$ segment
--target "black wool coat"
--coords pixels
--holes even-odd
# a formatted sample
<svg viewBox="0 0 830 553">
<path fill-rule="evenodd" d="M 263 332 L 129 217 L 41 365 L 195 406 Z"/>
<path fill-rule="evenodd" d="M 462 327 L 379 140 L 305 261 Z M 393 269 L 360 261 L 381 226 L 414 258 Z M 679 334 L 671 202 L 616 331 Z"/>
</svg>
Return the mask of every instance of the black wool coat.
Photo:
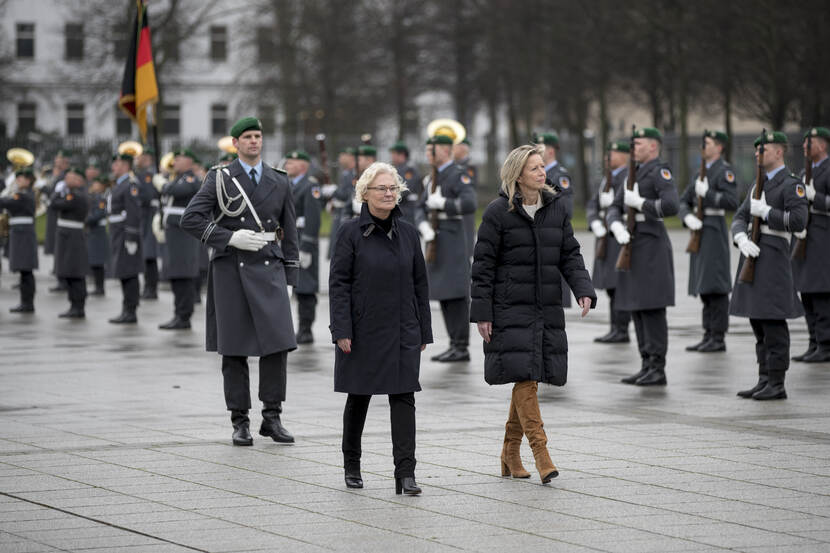
<svg viewBox="0 0 830 553">
<path fill-rule="evenodd" d="M 397 206 L 392 212 L 393 224 L 389 235 L 374 224 L 365 202 L 360 217 L 342 222 L 331 262 L 329 280 L 330 327 L 333 342 L 345 338 L 352 339 L 351 352 L 347 354 L 335 347 L 335 391 L 362 395 L 407 393 L 420 390 L 419 373 L 422 344 L 433 343 L 427 274 L 418 233 L 414 227 L 402 219 L 402 213 Z"/>
<path fill-rule="evenodd" d="M 582 257 L 567 211 L 567 200 L 557 185 L 552 192 L 542 190 L 542 204 L 532 220 L 522 206 L 518 192 L 513 199 L 514 210 L 508 211 L 508 198 L 503 192 L 486 208 L 479 228 L 472 270 L 471 301 L 471 322 L 492 322 L 493 328 L 490 344 L 484 342 L 485 364 L 485 379 L 490 385 L 524 381 L 534 381 L 562 386 L 567 380 L 567 341 L 562 300 L 562 276 L 577 297 L 591 297 L 591 307 L 596 306 L 596 295 Z"/>
</svg>

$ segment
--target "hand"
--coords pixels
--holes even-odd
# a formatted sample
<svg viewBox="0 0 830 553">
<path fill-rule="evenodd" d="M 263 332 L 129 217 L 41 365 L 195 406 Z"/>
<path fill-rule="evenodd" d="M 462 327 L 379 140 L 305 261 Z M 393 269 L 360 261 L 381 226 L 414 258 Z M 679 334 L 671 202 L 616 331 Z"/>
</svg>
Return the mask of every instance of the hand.
<svg viewBox="0 0 830 553">
<path fill-rule="evenodd" d="M 760 199 L 751 198 L 750 211 L 751 215 L 759 217 L 763 220 L 767 220 L 768 215 L 772 208 L 766 203 L 765 197 L 765 193 L 762 192 Z"/>
<path fill-rule="evenodd" d="M 734 235 L 734 241 L 742 253 L 747 257 L 758 257 L 760 253 L 760 249 L 758 245 L 753 242 L 748 238 L 746 233 L 742 232 Z"/>
<path fill-rule="evenodd" d="M 134 241 L 125 241 L 124 244 L 126 250 L 128 254 L 132 256 L 136 254 L 138 249 L 138 243 Z"/>
<path fill-rule="evenodd" d="M 797 239 L 802 240 L 806 239 L 807 234 L 807 230 L 806 228 L 803 230 L 798 232 L 794 232 L 793 234 Z"/>
<path fill-rule="evenodd" d="M 582 308 L 581 317 L 585 317 L 588 313 L 590 309 L 592 301 L 590 297 L 582 297 L 577 300 L 578 305 Z"/>
<path fill-rule="evenodd" d="M 701 197 L 705 197 L 707 193 L 709 188 L 708 177 L 704 177 L 704 180 L 696 179 L 695 182 L 695 191 L 696 195 Z"/>
<path fill-rule="evenodd" d="M 287 292 L 287 294 L 289 298 L 293 296 L 293 292 L 294 286 L 292 285 L 288 285 L 286 286 Z"/>
<path fill-rule="evenodd" d="M 154 235 L 158 243 L 165 243 L 166 238 L 164 230 L 162 223 L 162 216 L 160 212 L 156 212 L 153 217 L 151 224 L 151 228 Z"/>
<path fill-rule="evenodd" d="M 430 209 L 435 210 L 444 210 L 446 203 L 446 199 L 441 194 L 440 189 L 437 189 L 435 193 L 430 193 L 428 197 L 426 202 L 426 206 Z"/>
<path fill-rule="evenodd" d="M 258 251 L 264 247 L 267 243 L 266 239 L 261 234 L 248 229 L 241 229 L 234 232 L 229 241 L 228 245 L 236 248 L 240 250 L 251 251 Z"/>
<path fill-rule="evenodd" d="M 478 322 L 477 325 L 478 331 L 481 336 L 486 343 L 490 343 L 492 334 L 492 322 Z"/>
<path fill-rule="evenodd" d="M 630 234 L 625 227 L 620 221 L 615 221 L 611 224 L 610 229 L 618 243 L 622 245 L 627 244 L 630 240 Z"/>
<path fill-rule="evenodd" d="M 419 224 L 418 229 L 421 235 L 425 242 L 430 242 L 434 240 L 436 236 L 435 232 L 427 221 L 423 221 Z"/>
<path fill-rule="evenodd" d="M 615 197 L 614 190 L 610 190 L 607 192 L 599 192 L 599 206 L 602 210 L 612 205 Z"/>
<path fill-rule="evenodd" d="M 686 226 L 692 231 L 696 231 L 702 228 L 702 221 L 693 214 L 689 213 L 684 217 L 683 221 Z"/>
<path fill-rule="evenodd" d="M 635 182 L 632 191 L 626 188 L 624 192 L 624 204 L 629 207 L 641 211 L 644 203 L 645 199 L 640 196 L 639 191 L 638 184 L 639 183 Z"/>
<path fill-rule="evenodd" d="M 322 196 L 327 199 L 331 197 L 338 189 L 338 184 L 328 184 L 321 187 Z"/>
<path fill-rule="evenodd" d="M 157 174 L 153 175 L 152 179 L 152 183 L 156 190 L 160 193 L 167 181 L 163 175 L 157 173 Z"/>
<path fill-rule="evenodd" d="M 302 269 L 307 269 L 311 266 L 312 262 L 312 256 L 311 252 L 299 251 L 299 264 Z"/>
<path fill-rule="evenodd" d="M 363 202 L 355 198 L 353 198 L 351 204 L 352 208 L 352 212 L 354 215 L 358 215 L 361 213 L 362 209 Z"/>
<path fill-rule="evenodd" d="M 351 339 L 347 338 L 343 338 L 336 341 L 337 345 L 343 353 L 347 354 L 351 352 Z"/>
<path fill-rule="evenodd" d="M 597 238 L 601 238 L 607 235 L 607 230 L 601 220 L 596 219 L 590 223 L 590 228 Z"/>
<path fill-rule="evenodd" d="M 426 349 L 427 345 L 428 344 L 422 344 L 420 350 L 422 352 Z"/>
<path fill-rule="evenodd" d="M 813 202 L 816 195 L 816 190 L 814 185 L 814 181 L 815 180 L 811 179 L 810 183 L 805 185 L 806 196 L 809 202 Z"/>
</svg>

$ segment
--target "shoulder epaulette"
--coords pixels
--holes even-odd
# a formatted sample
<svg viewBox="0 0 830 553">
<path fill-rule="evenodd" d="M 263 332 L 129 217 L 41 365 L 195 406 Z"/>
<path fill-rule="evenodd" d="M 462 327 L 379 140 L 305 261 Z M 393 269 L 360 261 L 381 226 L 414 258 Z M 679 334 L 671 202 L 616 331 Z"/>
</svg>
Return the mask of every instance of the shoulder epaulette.
<svg viewBox="0 0 830 553">
<path fill-rule="evenodd" d="M 224 167 L 224 165 L 218 164 L 211 167 L 210 167 L 209 171 L 212 170 L 217 170 L 217 171 Z"/>
</svg>

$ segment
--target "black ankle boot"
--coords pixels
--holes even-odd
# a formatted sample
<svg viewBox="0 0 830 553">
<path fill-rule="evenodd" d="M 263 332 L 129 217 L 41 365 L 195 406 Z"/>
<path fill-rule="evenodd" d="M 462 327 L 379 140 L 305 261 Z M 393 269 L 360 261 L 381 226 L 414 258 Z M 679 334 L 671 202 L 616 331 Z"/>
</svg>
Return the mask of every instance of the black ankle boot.
<svg viewBox="0 0 830 553">
<path fill-rule="evenodd" d="M 345 467 L 345 483 L 348 488 L 360 489 L 363 488 L 363 483 L 359 463 L 355 465 L 351 463 Z"/>
<path fill-rule="evenodd" d="M 768 380 L 768 375 L 767 370 L 765 366 L 759 366 L 759 374 L 758 381 L 755 386 L 749 389 L 739 391 L 737 394 L 738 397 L 747 398 L 751 398 L 755 393 L 760 391 L 766 387 Z"/>
<path fill-rule="evenodd" d="M 250 446 L 254 443 L 249 428 L 249 424 L 248 411 L 235 410 L 231 412 L 231 419 L 234 431 L 233 430 L 232 439 L 233 445 L 242 446 Z"/>
<path fill-rule="evenodd" d="M 260 435 L 271 437 L 275 442 L 282 443 L 294 443 L 294 438 L 283 426 L 280 419 L 281 405 L 266 405 L 262 412 L 263 420 L 259 431 Z"/>
<path fill-rule="evenodd" d="M 422 492 L 421 488 L 417 486 L 414 476 L 408 476 L 406 477 L 396 478 L 396 495 L 404 494 L 407 495 L 418 495 Z"/>
<path fill-rule="evenodd" d="M 766 400 L 787 399 L 787 394 L 784 387 L 785 371 L 781 370 L 769 370 L 769 379 L 765 387 L 752 395 L 752 398 L 756 400 Z"/>
</svg>

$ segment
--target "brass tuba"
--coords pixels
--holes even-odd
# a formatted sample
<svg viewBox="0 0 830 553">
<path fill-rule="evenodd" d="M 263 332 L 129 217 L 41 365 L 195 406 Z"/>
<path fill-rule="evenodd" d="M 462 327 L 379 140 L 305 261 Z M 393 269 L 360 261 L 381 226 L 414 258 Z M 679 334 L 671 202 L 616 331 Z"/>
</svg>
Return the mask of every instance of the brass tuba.
<svg viewBox="0 0 830 553">
<path fill-rule="evenodd" d="M 439 135 L 443 135 L 451 138 L 454 144 L 459 144 L 466 136 L 466 129 L 462 124 L 454 120 L 447 118 L 442 118 L 431 121 L 427 128 L 427 133 L 428 137 L 433 137 Z"/>
<path fill-rule="evenodd" d="M 135 158 L 139 156 L 143 153 L 143 149 L 142 145 L 138 142 L 134 141 L 126 141 L 119 144 L 117 150 L 119 154 L 124 154 L 129 155 Z"/>
<path fill-rule="evenodd" d="M 173 163 L 176 155 L 172 151 L 167 153 L 162 156 L 159 162 L 160 167 L 159 167 L 162 172 L 166 172 L 169 174 L 173 174 Z"/>
<path fill-rule="evenodd" d="M 31 151 L 21 148 L 12 148 L 7 151 L 6 156 L 8 161 L 12 163 L 14 171 L 30 166 L 34 163 L 35 158 Z"/>
<path fill-rule="evenodd" d="M 222 151 L 226 153 L 233 154 L 237 154 L 237 148 L 233 144 L 233 137 L 229 135 L 221 138 L 217 143 L 217 147 Z"/>
</svg>

